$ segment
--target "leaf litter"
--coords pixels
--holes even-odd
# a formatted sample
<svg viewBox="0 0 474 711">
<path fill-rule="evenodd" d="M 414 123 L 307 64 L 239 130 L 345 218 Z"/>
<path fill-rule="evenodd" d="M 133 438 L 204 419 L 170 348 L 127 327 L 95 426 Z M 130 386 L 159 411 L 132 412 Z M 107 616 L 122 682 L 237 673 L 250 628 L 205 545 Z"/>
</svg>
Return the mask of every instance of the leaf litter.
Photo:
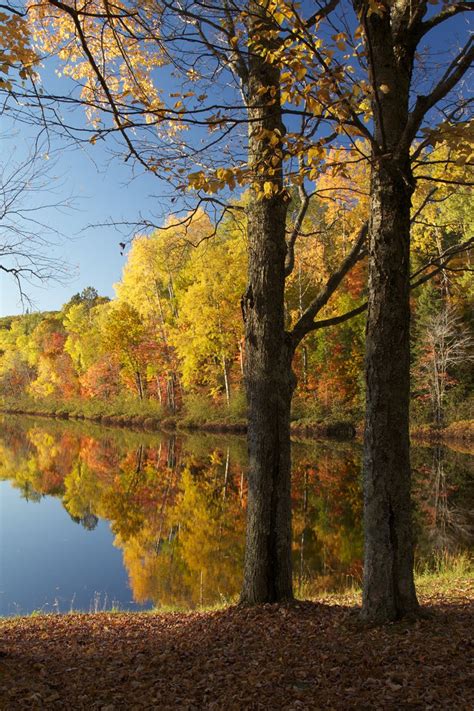
<svg viewBox="0 0 474 711">
<path fill-rule="evenodd" d="M 150 709 L 190 711 L 224 709 L 229 711 L 279 709 L 297 710 L 328 709 L 441 709 L 472 710 L 474 706 L 474 581 L 463 581 L 461 586 L 443 594 L 425 595 L 422 601 L 432 611 L 431 617 L 413 622 L 402 621 L 374 629 L 357 624 L 357 609 L 343 602 L 348 598 L 334 598 L 342 604 L 303 601 L 290 605 L 267 605 L 250 608 L 233 607 L 211 612 L 171 613 L 108 613 L 51 615 L 4 619 L 0 623 L 0 710 L 5 711 L 44 709 L 99 709 L 103 711 L 140 711 Z"/>
</svg>

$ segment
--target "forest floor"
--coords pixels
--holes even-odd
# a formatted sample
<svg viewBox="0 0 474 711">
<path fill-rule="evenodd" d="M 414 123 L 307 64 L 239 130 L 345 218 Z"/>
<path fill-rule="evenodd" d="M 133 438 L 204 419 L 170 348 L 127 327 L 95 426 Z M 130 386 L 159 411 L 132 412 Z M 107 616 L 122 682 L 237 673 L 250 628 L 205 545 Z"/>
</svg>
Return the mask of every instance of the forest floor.
<svg viewBox="0 0 474 711">
<path fill-rule="evenodd" d="M 4 711 L 27 709 L 100 709 L 110 711 L 226 709 L 230 711 L 280 709 L 394 709 L 473 709 L 474 701 L 474 579 L 459 578 L 440 584 L 435 580 L 421 587 L 420 598 L 432 616 L 413 622 L 400 622 L 377 628 L 361 627 L 356 614 L 357 594 L 327 595 L 319 601 L 187 613 L 110 613 L 34 616 L 0 620 L 0 708 Z"/>
</svg>

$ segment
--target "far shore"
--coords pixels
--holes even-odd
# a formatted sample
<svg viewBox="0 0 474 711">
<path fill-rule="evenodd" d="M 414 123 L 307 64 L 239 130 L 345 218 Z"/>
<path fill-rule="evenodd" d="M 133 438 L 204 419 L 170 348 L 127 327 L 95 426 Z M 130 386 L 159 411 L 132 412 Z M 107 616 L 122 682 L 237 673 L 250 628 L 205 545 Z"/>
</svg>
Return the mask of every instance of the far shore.
<svg viewBox="0 0 474 711">
<path fill-rule="evenodd" d="M 9 406 L 4 408 L 0 406 L 0 413 L 8 414 L 50 418 L 64 420 L 87 421 L 115 427 L 168 432 L 185 431 L 200 431 L 221 434 L 247 434 L 247 424 L 245 420 L 229 421 L 217 419 L 210 421 L 194 421 L 188 417 L 177 416 L 168 416 L 163 418 L 146 415 L 111 414 L 89 414 L 79 411 L 69 411 L 66 406 L 53 410 Z M 413 426 L 410 431 L 411 439 L 417 442 L 429 444 L 446 443 L 474 443 L 474 420 L 461 420 L 440 428 L 429 424 Z M 332 438 L 345 441 L 363 438 L 363 424 L 344 421 L 321 422 L 293 421 L 291 425 L 291 434 L 298 438 Z"/>
</svg>

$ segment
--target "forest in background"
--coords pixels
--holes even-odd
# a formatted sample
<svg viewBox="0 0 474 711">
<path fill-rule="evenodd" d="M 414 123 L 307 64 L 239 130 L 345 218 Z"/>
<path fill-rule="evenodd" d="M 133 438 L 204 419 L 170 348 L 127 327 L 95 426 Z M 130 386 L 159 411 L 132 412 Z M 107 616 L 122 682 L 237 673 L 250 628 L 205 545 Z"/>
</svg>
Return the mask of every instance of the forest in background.
<svg viewBox="0 0 474 711">
<path fill-rule="evenodd" d="M 170 218 L 164 227 L 148 235 L 136 235 L 128 250 L 122 278 L 115 286 L 116 297 L 111 301 L 90 287 L 75 295 L 58 312 L 34 313 L 0 319 L 0 387 L 4 407 L 62 414 L 145 416 L 159 420 L 177 417 L 187 424 L 200 425 L 210 422 L 235 423 L 245 422 L 245 399 L 243 382 L 244 334 L 241 306 L 247 275 L 246 194 L 214 225 L 204 211 L 197 210 L 185 219 Z M 469 269 L 469 253 L 462 252 L 444 269 L 412 291 L 412 423 L 442 425 L 469 418 L 472 408 L 472 275 Z M 361 145 L 356 152 L 332 150 L 328 169 L 318 182 L 318 196 L 307 213 L 295 251 L 295 267 L 287 282 L 285 307 L 288 329 L 299 319 L 349 249 L 368 212 L 368 162 L 361 160 Z M 297 352 L 294 367 L 298 381 L 291 418 L 303 424 L 345 420 L 358 424 L 363 418 L 364 389 L 363 376 L 365 313 L 343 323 L 311 332 Z M 469 239 L 469 226 L 473 221 L 468 189 L 453 184 L 439 184 L 435 191 L 428 180 L 417 189 L 412 208 L 412 275 L 429 263 Z M 358 260 L 321 314 L 323 319 L 358 308 L 366 299 L 367 258 Z M 435 179 L 445 168 L 446 148 L 438 148 L 428 167 Z M 298 212 L 299 198 L 295 187 L 289 212 L 290 220 Z M 453 155 L 450 150 L 450 177 L 456 179 Z"/>
</svg>

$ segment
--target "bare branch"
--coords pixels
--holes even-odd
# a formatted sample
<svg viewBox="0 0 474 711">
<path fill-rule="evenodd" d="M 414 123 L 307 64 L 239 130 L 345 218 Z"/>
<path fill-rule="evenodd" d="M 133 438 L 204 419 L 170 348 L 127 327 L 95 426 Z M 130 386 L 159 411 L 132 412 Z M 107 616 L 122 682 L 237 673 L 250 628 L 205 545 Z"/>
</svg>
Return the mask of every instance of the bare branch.
<svg viewBox="0 0 474 711">
<path fill-rule="evenodd" d="M 450 261 L 455 257 L 470 251 L 474 243 L 474 237 L 465 242 L 450 248 L 437 257 L 430 260 L 410 276 L 411 283 L 410 287 L 411 290 L 415 289 L 425 283 L 444 270 L 465 272 L 470 270 L 464 266 L 455 270 L 448 267 Z M 312 322 L 306 333 L 337 325 L 349 320 L 366 311 L 368 305 L 366 301 L 345 313 L 332 317 Z M 433 266 L 437 267 L 418 279 L 415 278 L 427 270 Z"/>
<path fill-rule="evenodd" d="M 313 322 L 313 327 L 312 325 L 311 331 L 333 326 L 338 325 L 357 316 L 366 311 L 368 305 L 366 301 L 364 303 L 357 307 L 343 314 L 334 317 Z"/>
<path fill-rule="evenodd" d="M 360 228 L 359 233 L 350 252 L 343 261 L 338 270 L 333 273 L 329 278 L 325 286 L 318 295 L 311 303 L 295 325 L 290 333 L 293 345 L 296 347 L 307 333 L 313 330 L 315 317 L 319 312 L 327 303 L 345 276 L 352 268 L 365 254 L 364 245 L 366 241 L 368 230 L 368 222 L 365 222 L 363 226 Z"/>
<path fill-rule="evenodd" d="M 416 35 L 419 40 L 430 31 L 452 17 L 462 12 L 470 11 L 474 10 L 474 6 L 472 3 L 464 2 L 459 2 L 445 7 L 436 15 L 426 21 L 422 22 Z"/>
<path fill-rule="evenodd" d="M 310 202 L 310 198 L 303 184 L 299 186 L 298 192 L 300 199 L 300 206 L 294 224 L 293 229 L 287 243 L 287 253 L 285 263 L 285 277 L 287 277 L 293 272 L 295 261 L 295 245 L 301 229 L 302 224 L 307 212 Z"/>
<path fill-rule="evenodd" d="M 411 280 L 415 279 L 432 266 L 436 267 L 436 271 L 431 271 L 427 277 L 425 276 L 412 284 L 411 288 L 415 288 L 426 281 L 433 276 L 443 270 L 454 257 L 470 251 L 474 245 L 474 237 L 461 243 L 461 244 L 450 247 L 440 254 L 432 258 L 411 275 Z"/>
<path fill-rule="evenodd" d="M 4 4 L 0 4 L 0 9 L 3 9 L 8 11 L 20 17 L 26 17 L 27 13 L 19 10 L 10 5 Z"/>
<path fill-rule="evenodd" d="M 443 76 L 429 95 L 420 95 L 418 96 L 414 107 L 410 114 L 398 148 L 400 152 L 408 148 L 414 139 L 421 124 L 428 111 L 432 108 L 452 90 L 470 67 L 474 59 L 474 45 L 471 37 L 464 47 L 447 69 Z"/>
</svg>

